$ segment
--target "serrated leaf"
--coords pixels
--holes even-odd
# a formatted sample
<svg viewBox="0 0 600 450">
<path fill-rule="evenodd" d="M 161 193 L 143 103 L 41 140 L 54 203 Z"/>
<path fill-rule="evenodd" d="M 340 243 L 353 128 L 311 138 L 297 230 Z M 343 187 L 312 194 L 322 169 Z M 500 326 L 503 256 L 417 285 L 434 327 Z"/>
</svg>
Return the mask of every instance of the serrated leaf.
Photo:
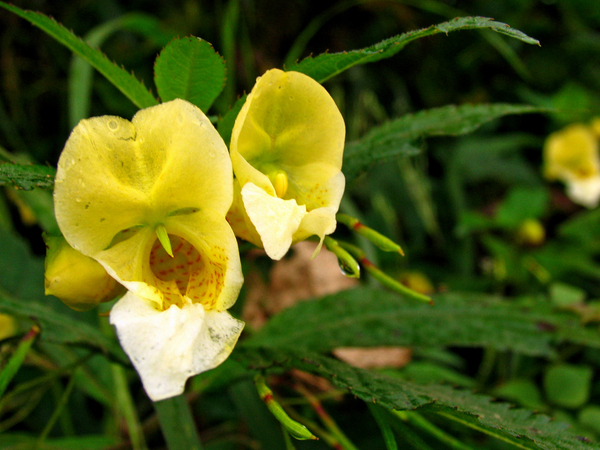
<svg viewBox="0 0 600 450">
<path fill-rule="evenodd" d="M 30 190 L 36 188 L 53 189 L 56 170 L 50 167 L 39 165 L 22 165 L 6 163 L 0 165 L 0 185 L 7 185 L 19 189 Z"/>
<path fill-rule="evenodd" d="M 461 17 L 423 29 L 409 32 L 390 38 L 372 46 L 358 50 L 331 54 L 324 53 L 314 57 L 309 57 L 285 69 L 305 73 L 321 83 L 355 65 L 368 63 L 391 57 L 400 51 L 406 44 L 420 38 L 440 33 L 448 33 L 452 31 L 487 28 L 520 40 L 529 44 L 535 44 L 539 45 L 539 41 L 532 38 L 504 23 L 495 21 L 489 18 L 481 17 Z"/>
<path fill-rule="evenodd" d="M 198 106 L 202 111 L 206 112 L 223 89 L 225 80 L 225 63 L 222 57 L 215 51 L 210 43 L 195 37 L 172 40 L 162 51 L 155 61 L 155 82 L 160 96 L 163 102 L 169 101 L 178 98 L 184 99 Z"/>
<path fill-rule="evenodd" d="M 7 314 L 23 320 L 30 321 L 38 325 L 41 330 L 38 340 L 54 343 L 71 344 L 90 348 L 106 355 L 110 355 L 116 360 L 129 365 L 127 357 L 116 343 L 105 336 L 97 329 L 83 322 L 75 320 L 71 317 L 55 311 L 51 308 L 34 301 L 27 301 L 15 298 L 4 292 L 0 291 L 0 313 Z"/>
<path fill-rule="evenodd" d="M 132 74 L 112 62 L 98 50 L 90 46 L 66 28 L 51 18 L 37 12 L 23 10 L 15 6 L 0 1 L 0 7 L 4 8 L 27 20 L 32 24 L 36 26 L 91 64 L 95 68 L 139 108 L 145 108 L 158 104 L 151 92 Z"/>
<path fill-rule="evenodd" d="M 486 123 L 507 115 L 541 112 L 545 110 L 527 105 L 499 104 L 467 104 L 459 106 L 450 105 L 421 111 L 414 114 L 408 114 L 372 129 L 360 140 L 347 144 L 344 152 L 343 171 L 348 181 L 357 176 L 375 162 L 394 157 L 411 155 L 419 151 L 416 143 L 419 139 L 432 136 L 456 136 L 470 133 Z"/>
<path fill-rule="evenodd" d="M 406 301 L 395 293 L 369 288 L 356 288 L 315 300 L 299 303 L 275 316 L 258 332 L 246 341 L 244 345 L 302 349 L 320 352 L 326 352 L 338 347 L 384 346 L 388 345 L 409 346 L 455 346 L 490 347 L 502 351 L 509 350 L 532 356 L 554 357 L 552 343 L 567 341 L 600 348 L 600 335 L 594 330 L 588 329 L 581 325 L 577 316 L 566 313 L 552 312 L 547 305 L 522 307 L 495 297 L 480 295 L 447 294 L 434 297 L 434 305 Z"/>
<path fill-rule="evenodd" d="M 14 449 L 35 448 L 39 450 L 102 450 L 108 448 L 117 447 L 122 441 L 117 437 L 102 435 L 97 435 L 75 436 L 47 439 L 43 442 L 39 442 L 39 438 L 30 434 L 22 433 L 2 433 L 2 449 Z"/>
<path fill-rule="evenodd" d="M 134 12 L 123 15 L 94 27 L 84 37 L 85 42 L 95 48 L 99 48 L 111 35 L 120 30 L 130 30 L 138 33 L 155 43 L 158 48 L 167 44 L 177 33 L 164 29 L 163 25 L 157 18 L 144 13 Z M 91 100 L 93 73 L 93 67 L 87 62 L 75 54 L 71 61 L 68 84 L 69 88 L 69 123 L 72 129 L 80 120 L 88 117 Z"/>
<path fill-rule="evenodd" d="M 376 403 L 389 409 L 431 411 L 524 449 L 565 450 L 591 450 L 599 447 L 568 433 L 566 424 L 552 421 L 549 417 L 521 409 L 512 409 L 508 403 L 493 403 L 489 397 L 474 394 L 470 391 L 454 389 L 450 387 L 432 384 L 425 386 L 388 377 L 381 374 L 349 366 L 341 362 L 315 353 L 286 349 L 253 348 L 238 346 L 233 356 L 252 370 L 261 372 L 295 368 L 318 375 L 330 381 L 339 388 L 348 390 L 353 395 L 367 402 Z"/>
</svg>

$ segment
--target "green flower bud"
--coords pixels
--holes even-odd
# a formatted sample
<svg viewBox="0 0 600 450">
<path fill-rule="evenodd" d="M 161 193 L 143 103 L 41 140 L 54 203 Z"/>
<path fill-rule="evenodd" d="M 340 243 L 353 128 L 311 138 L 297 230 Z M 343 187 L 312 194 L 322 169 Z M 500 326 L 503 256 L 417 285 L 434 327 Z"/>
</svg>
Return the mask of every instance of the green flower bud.
<svg viewBox="0 0 600 450">
<path fill-rule="evenodd" d="M 63 237 L 46 236 L 44 236 L 47 249 L 45 264 L 45 294 L 54 296 L 60 299 L 64 304 L 77 311 L 86 311 L 95 307 L 101 302 L 110 301 L 124 292 L 125 288 L 115 281 L 106 271 L 103 266 L 93 259 L 84 255 L 69 245 Z"/>
</svg>

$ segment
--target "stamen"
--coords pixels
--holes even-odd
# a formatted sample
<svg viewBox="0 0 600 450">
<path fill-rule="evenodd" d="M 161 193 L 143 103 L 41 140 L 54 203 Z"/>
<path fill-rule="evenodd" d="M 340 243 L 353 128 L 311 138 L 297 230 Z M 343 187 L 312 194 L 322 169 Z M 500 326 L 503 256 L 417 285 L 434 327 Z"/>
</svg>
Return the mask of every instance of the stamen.
<svg viewBox="0 0 600 450">
<path fill-rule="evenodd" d="M 161 224 L 156 227 L 155 231 L 157 235 L 158 239 L 166 252 L 172 257 L 174 256 L 173 253 L 171 244 L 166 228 Z"/>
<path fill-rule="evenodd" d="M 274 177 L 274 186 L 277 197 L 283 198 L 287 191 L 288 187 L 288 178 L 285 172 L 279 170 Z"/>
</svg>

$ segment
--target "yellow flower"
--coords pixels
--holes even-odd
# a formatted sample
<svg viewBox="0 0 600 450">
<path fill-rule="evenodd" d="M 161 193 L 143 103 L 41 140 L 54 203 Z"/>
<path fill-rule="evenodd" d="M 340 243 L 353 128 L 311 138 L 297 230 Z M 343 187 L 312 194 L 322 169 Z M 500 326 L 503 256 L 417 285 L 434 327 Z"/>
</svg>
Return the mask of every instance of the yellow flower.
<svg viewBox="0 0 600 450">
<path fill-rule="evenodd" d="M 600 197 L 600 161 L 598 143 L 598 138 L 593 126 L 589 127 L 582 124 L 573 124 L 560 131 L 553 133 L 547 138 L 544 148 L 544 157 L 545 161 L 544 174 L 548 180 L 559 180 L 565 183 L 567 187 L 567 195 L 575 202 L 589 208 L 597 207 Z"/>
<path fill-rule="evenodd" d="M 155 401 L 181 394 L 188 377 L 217 366 L 228 357 L 241 332 L 244 323 L 233 318 L 226 310 L 235 302 L 243 280 L 236 239 L 224 218 L 232 201 L 232 169 L 226 146 L 208 119 L 198 108 L 183 100 L 175 100 L 137 112 L 131 122 L 118 117 L 104 116 L 81 121 L 69 137 L 59 161 L 54 195 L 57 220 L 65 238 L 74 248 L 102 264 L 109 274 L 130 290 L 112 309 L 109 320 L 115 326 L 121 344 L 139 373 L 149 397 Z"/>
<path fill-rule="evenodd" d="M 332 98 L 321 85 L 308 76 L 295 72 L 286 72 L 272 69 L 259 78 L 238 115 L 233 129 L 230 148 L 235 177 L 234 190 L 234 202 L 227 218 L 237 235 L 263 248 L 272 259 L 281 259 L 292 244 L 313 235 L 319 236 L 322 242 L 325 235 L 332 233 L 336 226 L 335 218 L 344 190 L 345 180 L 341 171 L 345 133 L 344 121 Z"/>
<path fill-rule="evenodd" d="M 47 248 L 47 253 L 45 263 L 45 294 L 55 296 L 72 309 L 79 311 L 87 311 L 97 306 L 100 302 L 112 300 L 125 291 L 123 287 L 113 278 L 107 272 L 96 260 L 84 255 L 70 246 L 63 237 L 46 236 L 44 238 Z"/>
</svg>

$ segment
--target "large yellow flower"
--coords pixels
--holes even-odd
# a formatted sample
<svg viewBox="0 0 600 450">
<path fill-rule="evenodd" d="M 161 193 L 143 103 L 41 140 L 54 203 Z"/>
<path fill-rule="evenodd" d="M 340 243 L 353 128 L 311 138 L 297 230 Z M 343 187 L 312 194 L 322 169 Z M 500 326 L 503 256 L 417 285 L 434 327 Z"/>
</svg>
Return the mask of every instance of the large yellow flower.
<svg viewBox="0 0 600 450">
<path fill-rule="evenodd" d="M 282 258 L 292 244 L 313 235 L 323 238 L 334 231 L 336 226 L 335 218 L 344 190 L 345 180 L 341 171 L 345 133 L 344 121 L 333 99 L 319 83 L 304 74 L 272 69 L 259 78 L 238 115 L 233 129 L 230 148 L 235 177 L 234 200 L 228 219 L 237 236 L 264 248 L 267 254 L 274 259 Z"/>
<path fill-rule="evenodd" d="M 115 325 L 120 342 L 136 368 L 151 399 L 156 401 L 181 393 L 188 377 L 214 367 L 227 358 L 244 325 L 225 311 L 235 302 L 243 281 L 236 238 L 224 218 L 232 201 L 232 169 L 226 146 L 208 119 L 198 108 L 183 100 L 175 100 L 137 112 L 131 122 L 118 117 L 104 116 L 81 121 L 69 137 L 59 161 L 55 189 L 55 206 L 58 223 L 67 241 L 80 252 L 95 259 L 129 291 L 112 309 L 109 320 Z"/>
<path fill-rule="evenodd" d="M 550 180 L 559 180 L 565 183 L 567 188 L 567 195 L 575 202 L 590 208 L 596 207 L 600 199 L 600 161 L 598 141 L 598 137 L 594 130 L 594 124 L 589 127 L 583 124 L 572 124 L 561 130 L 551 134 L 546 140 L 544 148 L 544 158 L 545 162 L 544 173 L 545 177 Z"/>
</svg>

